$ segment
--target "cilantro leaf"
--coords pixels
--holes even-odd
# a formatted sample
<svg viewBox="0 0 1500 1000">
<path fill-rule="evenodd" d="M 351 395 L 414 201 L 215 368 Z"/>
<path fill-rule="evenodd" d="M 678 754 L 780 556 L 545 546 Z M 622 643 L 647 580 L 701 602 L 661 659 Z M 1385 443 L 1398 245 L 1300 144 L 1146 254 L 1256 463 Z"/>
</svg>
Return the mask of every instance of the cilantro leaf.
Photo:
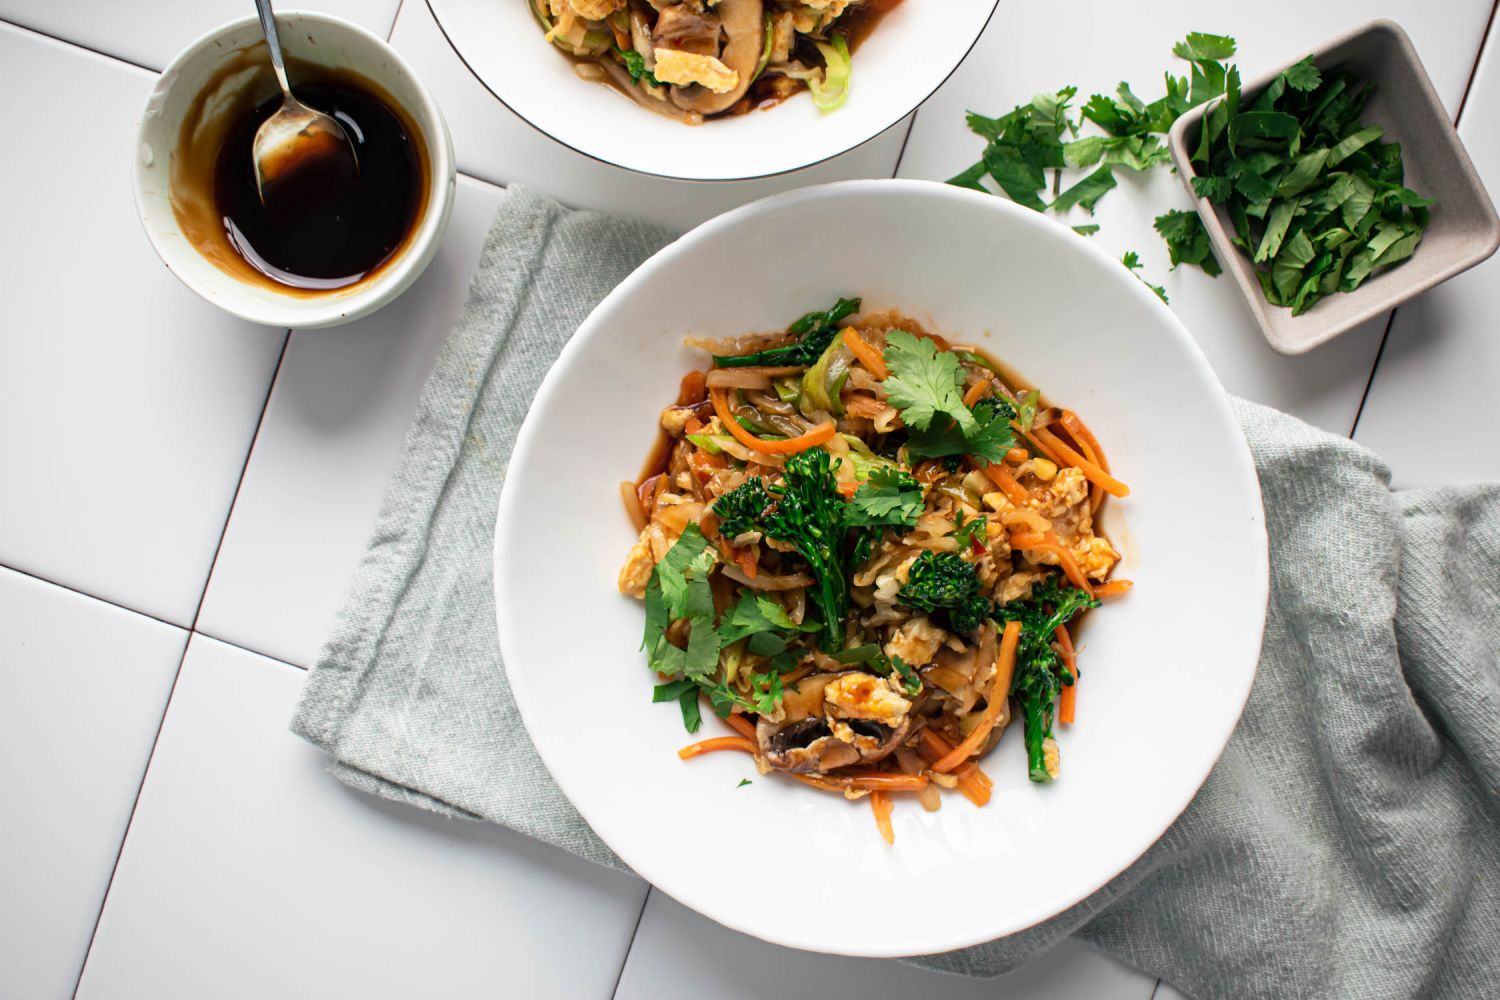
<svg viewBox="0 0 1500 1000">
<path fill-rule="evenodd" d="M 934 423 L 925 431 L 911 431 L 906 445 L 908 456 L 913 461 L 931 458 L 957 458 L 971 454 L 990 462 L 999 462 L 1014 443 L 1014 435 L 1009 424 L 1015 413 L 1004 403 L 1004 413 L 989 405 L 998 401 L 982 400 L 972 410 L 976 430 L 966 435 L 956 422 Z"/>
<path fill-rule="evenodd" d="M 1122 264 L 1144 284 L 1149 288 L 1165 303 L 1170 303 L 1167 294 L 1163 286 L 1153 285 L 1142 276 L 1139 272 L 1143 267 L 1136 252 L 1128 250 L 1122 257 Z"/>
<path fill-rule="evenodd" d="M 632 81 L 639 84 L 643 81 L 653 87 L 661 87 L 660 83 L 653 73 L 646 68 L 644 55 L 633 49 L 625 49 L 615 46 L 613 51 L 621 60 Z"/>
<path fill-rule="evenodd" d="M 913 477 L 897 468 L 885 467 L 872 470 L 867 480 L 859 486 L 846 513 L 845 523 L 850 526 L 914 526 L 923 508 L 923 487 Z"/>
<path fill-rule="evenodd" d="M 773 599 L 763 594 L 745 591 L 735 606 L 726 612 L 718 627 L 719 643 L 726 646 L 742 638 L 762 633 L 781 632 L 816 632 L 822 627 L 818 622 L 805 620 L 800 624 L 795 623 L 785 609 Z"/>
<path fill-rule="evenodd" d="M 1322 75 L 1313 63 L 1311 54 L 1285 71 L 1283 76 L 1288 86 L 1297 91 L 1309 92 L 1318 88 L 1322 81 Z"/>
<path fill-rule="evenodd" d="M 1173 53 L 1182 59 L 1195 62 L 1200 61 L 1220 61 L 1233 57 L 1236 53 L 1236 41 L 1231 37 L 1221 36 L 1198 32 L 1190 32 L 1184 40 L 1173 46 Z"/>
<path fill-rule="evenodd" d="M 655 569 L 653 575 L 659 582 L 666 609 L 670 619 L 688 617 L 689 592 L 692 582 L 699 580 L 706 581 L 709 572 L 717 560 L 717 552 L 709 547 L 708 542 L 696 524 L 689 524 Z"/>
<path fill-rule="evenodd" d="M 739 788 L 752 784 L 751 780 L 742 778 L 736 787 Z"/>
<path fill-rule="evenodd" d="M 1200 266 L 1208 275 L 1217 277 L 1222 270 L 1214 254 L 1201 218 L 1196 212 L 1173 210 L 1155 218 L 1154 227 L 1167 244 L 1173 269 L 1183 263 Z"/>
<path fill-rule="evenodd" d="M 941 413 L 957 424 L 967 434 L 975 429 L 974 417 L 963 403 L 960 388 L 962 371 L 959 360 L 952 352 L 940 351 L 932 340 L 894 329 L 888 336 L 884 357 L 890 373 L 884 384 L 889 402 L 900 410 L 903 421 L 910 430 L 926 430 Z"/>
<path fill-rule="evenodd" d="M 1105 165 L 1070 187 L 1055 199 L 1051 206 L 1053 211 L 1064 212 L 1075 205 L 1080 205 L 1092 215 L 1097 203 L 1107 192 L 1117 186 L 1112 167 Z"/>
</svg>

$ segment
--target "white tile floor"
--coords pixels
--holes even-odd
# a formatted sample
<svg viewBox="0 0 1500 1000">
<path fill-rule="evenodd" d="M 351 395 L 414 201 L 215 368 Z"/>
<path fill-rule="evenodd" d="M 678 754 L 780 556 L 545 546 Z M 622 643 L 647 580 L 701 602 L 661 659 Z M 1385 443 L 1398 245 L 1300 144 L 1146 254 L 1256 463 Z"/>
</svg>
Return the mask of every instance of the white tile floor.
<svg viewBox="0 0 1500 1000">
<path fill-rule="evenodd" d="M 236 323 L 199 302 L 158 265 L 132 214 L 126 171 L 135 116 L 153 76 L 189 38 L 250 8 L 227 0 L 0 0 L 0 123 L 10 140 L 0 161 L 0 281 L 6 307 L 0 330 L 0 760 L 9 807 L 0 814 L 0 998 L 481 994 L 644 997 L 814 995 L 1165 998 L 1176 991 L 1083 947 L 1064 947 L 999 983 L 970 983 L 895 964 L 807 955 L 754 942 L 702 920 L 644 885 L 505 832 L 438 819 L 356 796 L 323 773 L 324 760 L 285 730 L 298 688 L 360 551 L 423 378 L 459 306 L 501 183 L 522 180 L 567 200 L 683 227 L 776 189 L 854 176 L 949 177 L 976 155 L 962 110 L 1002 111 L 1040 89 L 1075 82 L 1086 92 L 1157 78 L 1172 41 L 1190 28 L 1236 33 L 1250 73 L 1371 16 L 1392 16 L 1407 26 L 1488 182 L 1500 192 L 1500 61 L 1494 41 L 1471 83 L 1491 0 L 1316 4 L 1278 0 L 1208 12 L 1188 0 L 1071 4 L 1067 31 L 1054 6 L 1006 0 L 971 59 L 918 114 L 850 155 L 797 176 L 741 185 L 687 185 L 636 177 L 579 158 L 510 116 L 452 55 L 423 0 L 326 0 L 318 5 L 390 37 L 443 103 L 463 171 L 454 222 L 433 269 L 394 307 L 344 330 L 292 334 Z M 1495 261 L 1399 310 L 1389 333 L 1379 321 L 1301 359 L 1280 358 L 1261 343 L 1227 284 L 1186 272 L 1170 274 L 1149 219 L 1186 201 L 1173 177 L 1161 172 L 1102 203 L 1100 241 L 1114 252 L 1137 248 L 1231 390 L 1286 408 L 1381 449 L 1405 484 L 1500 476 L 1495 450 L 1471 446 L 1497 429 L 1488 401 L 1500 364 L 1488 331 L 1500 300 Z"/>
</svg>

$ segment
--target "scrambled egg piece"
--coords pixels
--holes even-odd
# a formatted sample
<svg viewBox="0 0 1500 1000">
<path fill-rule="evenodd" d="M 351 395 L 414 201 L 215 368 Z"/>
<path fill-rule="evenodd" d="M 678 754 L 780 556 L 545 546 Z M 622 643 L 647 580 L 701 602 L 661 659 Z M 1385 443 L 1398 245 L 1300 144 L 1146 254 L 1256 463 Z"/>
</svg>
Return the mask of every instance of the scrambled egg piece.
<svg viewBox="0 0 1500 1000">
<path fill-rule="evenodd" d="M 656 64 L 655 75 L 661 83 L 684 85 L 699 84 L 716 93 L 724 93 L 734 90 L 739 82 L 739 74 L 714 57 L 658 47 L 655 51 Z"/>
<path fill-rule="evenodd" d="M 621 592 L 643 599 L 656 561 L 652 553 L 651 543 L 646 534 L 648 527 L 639 540 L 633 545 L 619 574 L 618 587 Z"/>
<path fill-rule="evenodd" d="M 625 0 L 549 0 L 555 17 L 559 12 L 558 8 L 565 5 L 569 6 L 581 17 L 591 20 L 602 20 L 615 11 L 625 6 Z"/>
<path fill-rule="evenodd" d="M 885 646 L 885 652 L 888 657 L 900 656 L 903 661 L 914 668 L 930 663 L 947 636 L 945 631 L 931 624 L 926 615 L 909 619 L 898 628 L 896 633 Z"/>
<path fill-rule="evenodd" d="M 1033 494 L 1028 508 L 1050 521 L 1057 536 L 1071 551 L 1085 576 L 1095 580 L 1104 580 L 1121 557 L 1107 540 L 1094 533 L 1093 516 L 1089 506 L 1090 485 L 1079 469 L 1071 467 L 1059 468 L 1042 459 L 1025 461 L 1016 471 L 1017 479 L 1024 479 Z M 1001 601 L 1008 601 L 1020 596 L 1029 596 L 1032 579 L 1027 577 L 1024 582 L 1008 580 L 1002 584 Z M 1002 492 L 984 493 L 983 501 L 987 507 L 1001 514 L 1017 509 Z M 1036 551 L 1027 554 L 1024 561 L 1017 561 L 1017 567 L 1039 564 L 1054 566 L 1058 564 L 1058 557 L 1050 552 Z"/>
<path fill-rule="evenodd" d="M 912 704 L 888 684 L 886 680 L 862 673 L 850 672 L 831 680 L 824 688 L 824 697 L 829 707 L 830 718 L 867 719 L 895 728 L 901 727 Z"/>
</svg>

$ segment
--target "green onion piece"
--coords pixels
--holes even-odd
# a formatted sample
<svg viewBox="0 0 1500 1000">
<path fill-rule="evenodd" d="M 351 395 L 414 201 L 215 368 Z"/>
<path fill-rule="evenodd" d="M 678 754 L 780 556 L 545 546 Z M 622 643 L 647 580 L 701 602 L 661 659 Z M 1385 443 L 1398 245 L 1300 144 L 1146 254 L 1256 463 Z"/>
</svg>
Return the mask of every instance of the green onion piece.
<svg viewBox="0 0 1500 1000">
<path fill-rule="evenodd" d="M 842 32 L 834 32 L 830 39 L 831 43 L 815 42 L 825 61 L 825 69 L 821 80 L 815 77 L 807 80 L 816 108 L 825 113 L 836 110 L 846 102 L 850 86 L 851 62 L 846 38 Z"/>
</svg>

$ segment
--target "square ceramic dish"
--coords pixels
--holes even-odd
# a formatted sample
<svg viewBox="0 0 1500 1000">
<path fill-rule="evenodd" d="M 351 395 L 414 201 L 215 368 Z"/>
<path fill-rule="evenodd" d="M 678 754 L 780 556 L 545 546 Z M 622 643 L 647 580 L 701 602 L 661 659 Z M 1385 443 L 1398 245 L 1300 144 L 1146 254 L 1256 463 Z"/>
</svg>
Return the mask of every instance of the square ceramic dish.
<svg viewBox="0 0 1500 1000">
<path fill-rule="evenodd" d="M 1422 242 L 1410 260 L 1370 278 L 1353 292 L 1329 295 L 1300 316 L 1266 302 L 1249 259 L 1231 243 L 1233 229 L 1226 213 L 1204 198 L 1193 197 L 1218 259 L 1238 286 L 1247 305 L 1273 349 L 1284 354 L 1301 354 L 1486 260 L 1500 245 L 1500 219 L 1406 33 L 1392 21 L 1378 20 L 1311 51 L 1319 70 L 1345 67 L 1376 86 L 1361 121 L 1383 127 L 1385 140 L 1401 143 L 1408 187 L 1435 200 Z M 1190 195 L 1195 171 L 1190 157 L 1199 140 L 1204 113 L 1212 102 L 1183 115 L 1170 131 L 1169 146 L 1175 166 Z M 1287 67 L 1282 67 L 1243 86 L 1247 100 L 1253 98 Z"/>
</svg>

